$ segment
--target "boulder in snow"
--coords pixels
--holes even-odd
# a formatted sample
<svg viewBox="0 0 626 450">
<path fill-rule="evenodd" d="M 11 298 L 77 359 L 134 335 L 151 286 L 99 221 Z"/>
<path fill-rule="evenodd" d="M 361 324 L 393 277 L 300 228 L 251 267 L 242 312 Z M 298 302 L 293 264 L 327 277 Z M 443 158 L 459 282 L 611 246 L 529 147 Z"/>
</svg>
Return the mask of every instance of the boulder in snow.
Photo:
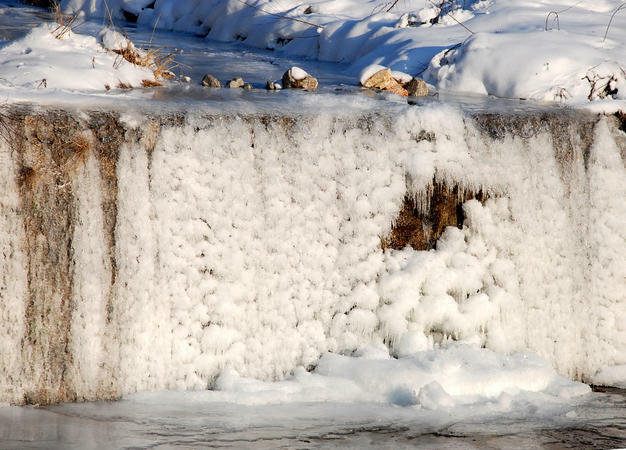
<svg viewBox="0 0 626 450">
<path fill-rule="evenodd" d="M 236 77 L 229 81 L 228 86 L 230 88 L 240 88 L 244 87 L 244 81 L 242 77 Z"/>
<path fill-rule="evenodd" d="M 318 86 L 318 80 L 314 77 L 309 74 L 304 70 L 297 67 L 292 67 L 291 69 L 287 70 L 284 74 L 282 78 L 282 86 L 286 88 L 309 89 L 316 89 Z"/>
<path fill-rule="evenodd" d="M 370 75 L 368 69 L 372 68 L 366 68 L 361 77 L 361 83 L 364 87 L 388 91 L 400 95 L 407 96 L 408 92 L 404 89 L 402 85 L 392 77 L 392 71 L 388 68 L 383 68 Z"/>
<path fill-rule="evenodd" d="M 406 89 L 409 96 L 422 97 L 428 95 L 428 88 L 426 83 L 422 80 L 414 76 L 409 82 L 403 85 L 404 89 Z"/>
<path fill-rule="evenodd" d="M 206 74 L 203 78 L 201 82 L 202 86 L 209 87 L 218 88 L 222 87 L 220 81 L 210 74 Z"/>
</svg>

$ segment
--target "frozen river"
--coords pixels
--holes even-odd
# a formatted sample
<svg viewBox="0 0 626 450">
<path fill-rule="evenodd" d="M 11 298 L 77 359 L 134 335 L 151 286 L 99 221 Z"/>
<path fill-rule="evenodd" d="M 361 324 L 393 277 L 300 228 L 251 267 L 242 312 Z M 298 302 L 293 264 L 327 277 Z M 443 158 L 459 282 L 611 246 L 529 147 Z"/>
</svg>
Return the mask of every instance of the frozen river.
<svg viewBox="0 0 626 450">
<path fill-rule="evenodd" d="M 267 406 L 244 405 L 212 401 L 210 392 L 203 392 L 138 394 L 120 401 L 68 404 L 46 407 L 0 407 L 0 447 L 9 449 L 32 448 L 65 448 L 69 449 L 207 447 L 261 448 L 362 448 L 366 447 L 385 448 L 415 447 L 439 449 L 478 448 L 572 449 L 591 448 L 598 449 L 621 448 L 626 447 L 626 395 L 624 391 L 610 390 L 604 393 L 592 393 L 566 409 L 529 405 L 505 416 L 474 411 L 427 413 L 412 408 L 366 403 L 297 403 Z"/>
</svg>

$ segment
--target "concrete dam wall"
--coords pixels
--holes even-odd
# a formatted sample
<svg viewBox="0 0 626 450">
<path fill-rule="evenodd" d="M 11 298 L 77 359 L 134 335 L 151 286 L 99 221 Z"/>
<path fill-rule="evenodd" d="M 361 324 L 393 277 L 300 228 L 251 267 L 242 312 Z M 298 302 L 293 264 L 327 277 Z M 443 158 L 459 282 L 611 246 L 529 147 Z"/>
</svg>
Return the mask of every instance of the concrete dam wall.
<svg viewBox="0 0 626 450">
<path fill-rule="evenodd" d="M 207 389 L 224 367 L 261 379 L 278 379 L 298 366 L 313 367 L 323 351 L 350 353 L 369 342 L 383 342 L 397 357 L 430 348 L 446 340 L 466 341 L 501 352 L 532 351 L 548 359 L 561 374 L 586 381 L 603 367 L 626 363 L 626 169 L 626 137 L 618 119 L 563 111 L 498 114 L 468 114 L 444 105 L 413 108 L 398 116 L 349 114 L 291 115 L 216 113 L 127 114 L 114 111 L 54 110 L 23 106 L 4 106 L 0 116 L 0 401 L 19 404 L 116 398 L 130 392 L 161 389 Z"/>
</svg>

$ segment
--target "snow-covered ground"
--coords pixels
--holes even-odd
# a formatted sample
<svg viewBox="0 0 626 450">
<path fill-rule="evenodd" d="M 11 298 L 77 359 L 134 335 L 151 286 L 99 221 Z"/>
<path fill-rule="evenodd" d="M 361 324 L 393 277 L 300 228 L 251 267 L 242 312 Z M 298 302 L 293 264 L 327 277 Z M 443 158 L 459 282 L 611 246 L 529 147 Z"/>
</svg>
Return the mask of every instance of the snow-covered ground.
<svg viewBox="0 0 626 450">
<path fill-rule="evenodd" d="M 335 70 L 335 75 L 347 84 L 358 85 L 360 71 L 375 63 L 393 70 L 422 77 L 437 91 L 586 105 L 592 100 L 596 109 L 612 111 L 624 108 L 626 94 L 626 10 L 618 0 L 584 1 L 477 0 L 432 2 L 425 0 L 401 0 L 397 2 L 351 0 L 303 2 L 291 0 L 187 0 L 183 1 L 117 0 L 63 0 L 64 12 L 81 14 L 76 23 L 82 22 L 85 16 L 102 24 L 108 7 L 115 23 L 126 25 L 125 19 L 136 18 L 139 28 L 150 34 L 154 28 L 206 36 L 206 49 L 210 48 L 211 41 L 242 42 L 249 48 L 270 49 L 278 59 L 296 58 L 341 63 Z M 92 26 L 80 26 L 64 40 L 51 41 L 41 27 L 24 40 L 15 43 L 0 54 L 4 85 L 39 88 L 44 77 L 50 86 L 62 89 L 103 89 L 104 84 L 113 87 L 117 79 L 141 82 L 143 75 L 125 67 L 115 71 L 100 47 L 75 33 L 98 34 Z M 181 67 L 182 71 L 211 72 L 215 68 L 196 59 L 194 68 Z M 176 36 L 172 35 L 169 47 L 179 47 Z M 263 83 L 276 75 L 262 73 Z"/>
</svg>

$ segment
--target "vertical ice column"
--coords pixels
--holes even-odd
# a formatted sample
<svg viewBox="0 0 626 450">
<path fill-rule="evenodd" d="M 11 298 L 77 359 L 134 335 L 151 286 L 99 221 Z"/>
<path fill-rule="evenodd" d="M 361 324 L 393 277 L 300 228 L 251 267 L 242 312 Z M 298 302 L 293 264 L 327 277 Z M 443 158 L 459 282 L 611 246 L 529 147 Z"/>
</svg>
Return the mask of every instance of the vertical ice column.
<svg viewBox="0 0 626 450">
<path fill-rule="evenodd" d="M 17 181 L 16 165 L 8 144 L 0 137 L 0 402 L 21 402 L 27 380 L 22 359 L 22 342 L 24 337 L 25 301 L 27 286 L 27 260 L 24 253 L 24 226 Z"/>
<path fill-rule="evenodd" d="M 149 160 L 146 149 L 141 145 L 124 144 L 120 149 L 117 167 L 118 193 L 118 213 L 115 233 L 117 274 L 114 292 L 116 302 L 113 314 L 119 329 L 120 372 L 119 376 L 123 392 L 167 388 L 168 368 L 171 357 L 171 330 L 169 301 L 155 272 L 158 259 L 156 248 L 155 219 L 150 189 Z"/>
<path fill-rule="evenodd" d="M 626 138 L 617 135 L 617 129 L 612 136 L 607 119 L 603 119 L 597 124 L 590 156 L 588 173 L 589 181 L 589 201 L 590 207 L 588 241 L 590 255 L 588 309 L 585 320 L 584 338 L 586 346 L 585 372 L 593 374 L 600 366 L 626 364 L 626 173 L 624 157 L 619 148 L 618 139 L 622 139 L 622 145 L 626 145 Z"/>
<path fill-rule="evenodd" d="M 99 390 L 106 386 L 110 386 L 112 374 L 106 370 L 110 363 L 105 341 L 106 328 L 110 312 L 108 302 L 109 289 L 112 281 L 112 269 L 109 262 L 107 243 L 104 233 L 104 224 L 101 185 L 98 160 L 93 151 L 89 151 L 82 164 L 78 164 L 71 182 L 76 214 L 74 221 L 74 230 L 71 242 L 71 261 L 70 268 L 72 283 L 71 297 L 72 313 L 70 336 L 71 368 L 69 372 L 72 387 L 80 399 L 99 399 Z"/>
</svg>

